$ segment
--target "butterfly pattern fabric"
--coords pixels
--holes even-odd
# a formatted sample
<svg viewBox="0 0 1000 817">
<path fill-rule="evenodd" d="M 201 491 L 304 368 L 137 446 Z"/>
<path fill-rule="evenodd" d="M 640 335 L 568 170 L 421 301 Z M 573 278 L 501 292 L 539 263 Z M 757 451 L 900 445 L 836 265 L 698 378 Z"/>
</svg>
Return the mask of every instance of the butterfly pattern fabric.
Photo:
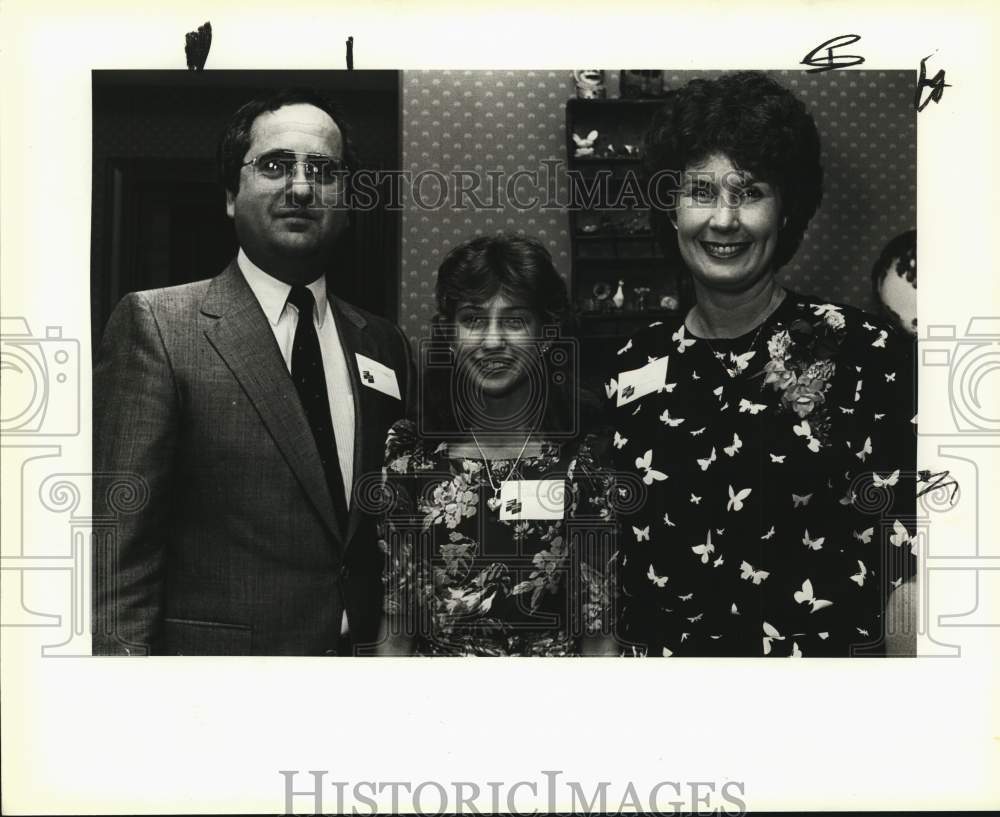
<svg viewBox="0 0 1000 817">
<path fill-rule="evenodd" d="M 385 615 L 414 637 L 419 655 L 571 655 L 578 652 L 581 634 L 610 630 L 615 589 L 612 569 L 615 543 L 610 470 L 599 465 L 589 436 L 578 444 L 543 442 L 538 455 L 522 457 L 513 477 L 528 480 L 552 479 L 564 486 L 564 518 L 559 520 L 503 520 L 487 505 L 492 492 L 482 459 L 453 457 L 446 441 L 421 439 L 413 421 L 400 420 L 389 431 L 383 477 L 388 506 L 381 517 L 380 531 L 385 559 Z M 500 484 L 509 474 L 513 460 L 489 460 L 494 483 Z M 580 531 L 595 533 L 587 547 L 579 547 Z M 651 533 L 637 528 L 628 535 L 642 542 Z M 626 448 L 628 441 L 620 438 L 615 444 Z M 646 473 L 653 473 L 651 452 Z"/>
<path fill-rule="evenodd" d="M 618 409 L 612 393 L 608 405 L 616 442 L 611 451 L 617 471 L 635 474 L 647 492 L 623 518 L 620 565 L 623 608 L 619 636 L 647 655 L 799 656 L 879 654 L 885 593 L 915 573 L 915 399 L 911 343 L 884 322 L 858 310 L 790 293 L 757 334 L 709 343 L 690 333 L 679 317 L 638 331 L 617 363 L 625 371 L 668 356 L 666 380 L 674 385 Z M 793 370 L 786 348 L 819 323 L 836 340 Z M 729 360 L 748 361 L 734 377 Z"/>
</svg>

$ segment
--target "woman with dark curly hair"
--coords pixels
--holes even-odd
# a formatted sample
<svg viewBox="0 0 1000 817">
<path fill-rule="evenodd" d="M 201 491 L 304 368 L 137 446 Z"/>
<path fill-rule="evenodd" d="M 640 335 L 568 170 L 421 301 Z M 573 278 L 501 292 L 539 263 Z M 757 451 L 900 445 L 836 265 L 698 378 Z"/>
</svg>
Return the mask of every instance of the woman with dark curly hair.
<svg viewBox="0 0 1000 817">
<path fill-rule="evenodd" d="M 777 282 L 776 272 L 794 255 L 822 197 L 820 140 L 812 117 L 798 98 L 764 73 L 743 72 L 711 80 L 694 80 L 668 95 L 646 138 L 645 161 L 650 176 L 674 180 L 669 200 L 651 215 L 666 254 L 683 262 L 692 299 L 680 318 L 654 323 L 637 333 L 621 351 L 618 370 L 606 387 L 616 416 L 614 442 L 618 470 L 639 475 L 647 489 L 646 502 L 624 522 L 621 551 L 624 606 L 620 636 L 651 655 L 848 655 L 884 653 L 884 609 L 886 594 L 912 574 L 915 446 L 913 374 L 908 345 L 885 323 L 856 309 L 788 291 Z"/>
<path fill-rule="evenodd" d="M 472 239 L 453 249 L 437 271 L 435 337 L 420 349 L 421 412 L 419 422 L 401 421 L 391 428 L 386 445 L 385 475 L 391 507 L 384 516 L 383 535 L 387 554 L 385 654 L 476 655 L 560 655 L 600 651 L 613 644 L 600 635 L 611 628 L 606 563 L 611 559 L 614 527 L 610 517 L 609 475 L 597 467 L 593 436 L 585 433 L 592 410 L 576 390 L 574 345 L 569 333 L 570 309 L 566 288 L 545 248 L 533 239 L 505 234 Z"/>
</svg>

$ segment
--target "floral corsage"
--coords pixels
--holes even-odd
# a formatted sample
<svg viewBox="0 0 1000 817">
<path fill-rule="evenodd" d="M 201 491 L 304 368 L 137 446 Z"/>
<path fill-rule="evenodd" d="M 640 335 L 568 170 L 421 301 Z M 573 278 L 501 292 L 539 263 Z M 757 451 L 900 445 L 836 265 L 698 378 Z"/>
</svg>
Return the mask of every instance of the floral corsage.
<svg viewBox="0 0 1000 817">
<path fill-rule="evenodd" d="M 845 337 L 845 319 L 837 305 L 823 304 L 812 307 L 816 319 L 799 318 L 787 325 L 778 324 L 767 342 L 770 359 L 764 366 L 764 383 L 770 385 L 781 394 L 782 406 L 804 420 L 809 417 L 811 421 L 800 426 L 808 429 L 807 436 L 818 445 L 822 444 L 829 424 L 826 406 L 826 395 L 836 370 L 835 357 Z"/>
</svg>

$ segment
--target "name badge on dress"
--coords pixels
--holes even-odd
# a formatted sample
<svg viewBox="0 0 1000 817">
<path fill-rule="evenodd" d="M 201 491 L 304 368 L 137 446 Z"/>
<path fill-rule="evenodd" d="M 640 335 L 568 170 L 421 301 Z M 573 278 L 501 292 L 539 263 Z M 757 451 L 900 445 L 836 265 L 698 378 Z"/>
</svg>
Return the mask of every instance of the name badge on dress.
<svg viewBox="0 0 1000 817">
<path fill-rule="evenodd" d="M 400 401 L 401 397 L 394 370 L 377 361 L 360 354 L 356 353 L 358 368 L 362 384 L 394 398 Z"/>
<path fill-rule="evenodd" d="M 544 479 L 542 480 L 511 480 L 504 482 L 501 488 L 499 520 L 504 521 L 531 520 L 556 520 L 563 519 L 566 489 L 564 479 Z"/>
<path fill-rule="evenodd" d="M 666 384 L 668 356 L 664 356 L 640 368 L 621 372 L 618 376 L 617 406 L 620 407 L 639 399 L 649 394 L 661 391 Z"/>
</svg>

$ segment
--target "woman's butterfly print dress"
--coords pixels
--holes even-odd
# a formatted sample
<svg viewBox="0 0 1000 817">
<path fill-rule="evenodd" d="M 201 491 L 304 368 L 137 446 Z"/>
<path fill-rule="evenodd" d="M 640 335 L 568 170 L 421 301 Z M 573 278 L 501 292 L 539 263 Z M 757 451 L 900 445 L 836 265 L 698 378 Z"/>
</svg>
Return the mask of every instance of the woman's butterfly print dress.
<svg viewBox="0 0 1000 817">
<path fill-rule="evenodd" d="M 692 336 L 679 318 L 642 329 L 619 354 L 618 374 L 606 384 L 614 430 L 615 469 L 640 476 L 648 494 L 621 527 L 622 617 L 620 635 L 651 655 L 747 655 L 794 656 L 879 654 L 886 593 L 913 574 L 915 559 L 915 398 L 911 343 L 874 317 L 847 306 L 836 306 L 790 293 L 760 330 L 735 339 L 706 341 Z M 619 398 L 618 377 L 668 356 L 663 388 L 636 399 Z"/>
</svg>

